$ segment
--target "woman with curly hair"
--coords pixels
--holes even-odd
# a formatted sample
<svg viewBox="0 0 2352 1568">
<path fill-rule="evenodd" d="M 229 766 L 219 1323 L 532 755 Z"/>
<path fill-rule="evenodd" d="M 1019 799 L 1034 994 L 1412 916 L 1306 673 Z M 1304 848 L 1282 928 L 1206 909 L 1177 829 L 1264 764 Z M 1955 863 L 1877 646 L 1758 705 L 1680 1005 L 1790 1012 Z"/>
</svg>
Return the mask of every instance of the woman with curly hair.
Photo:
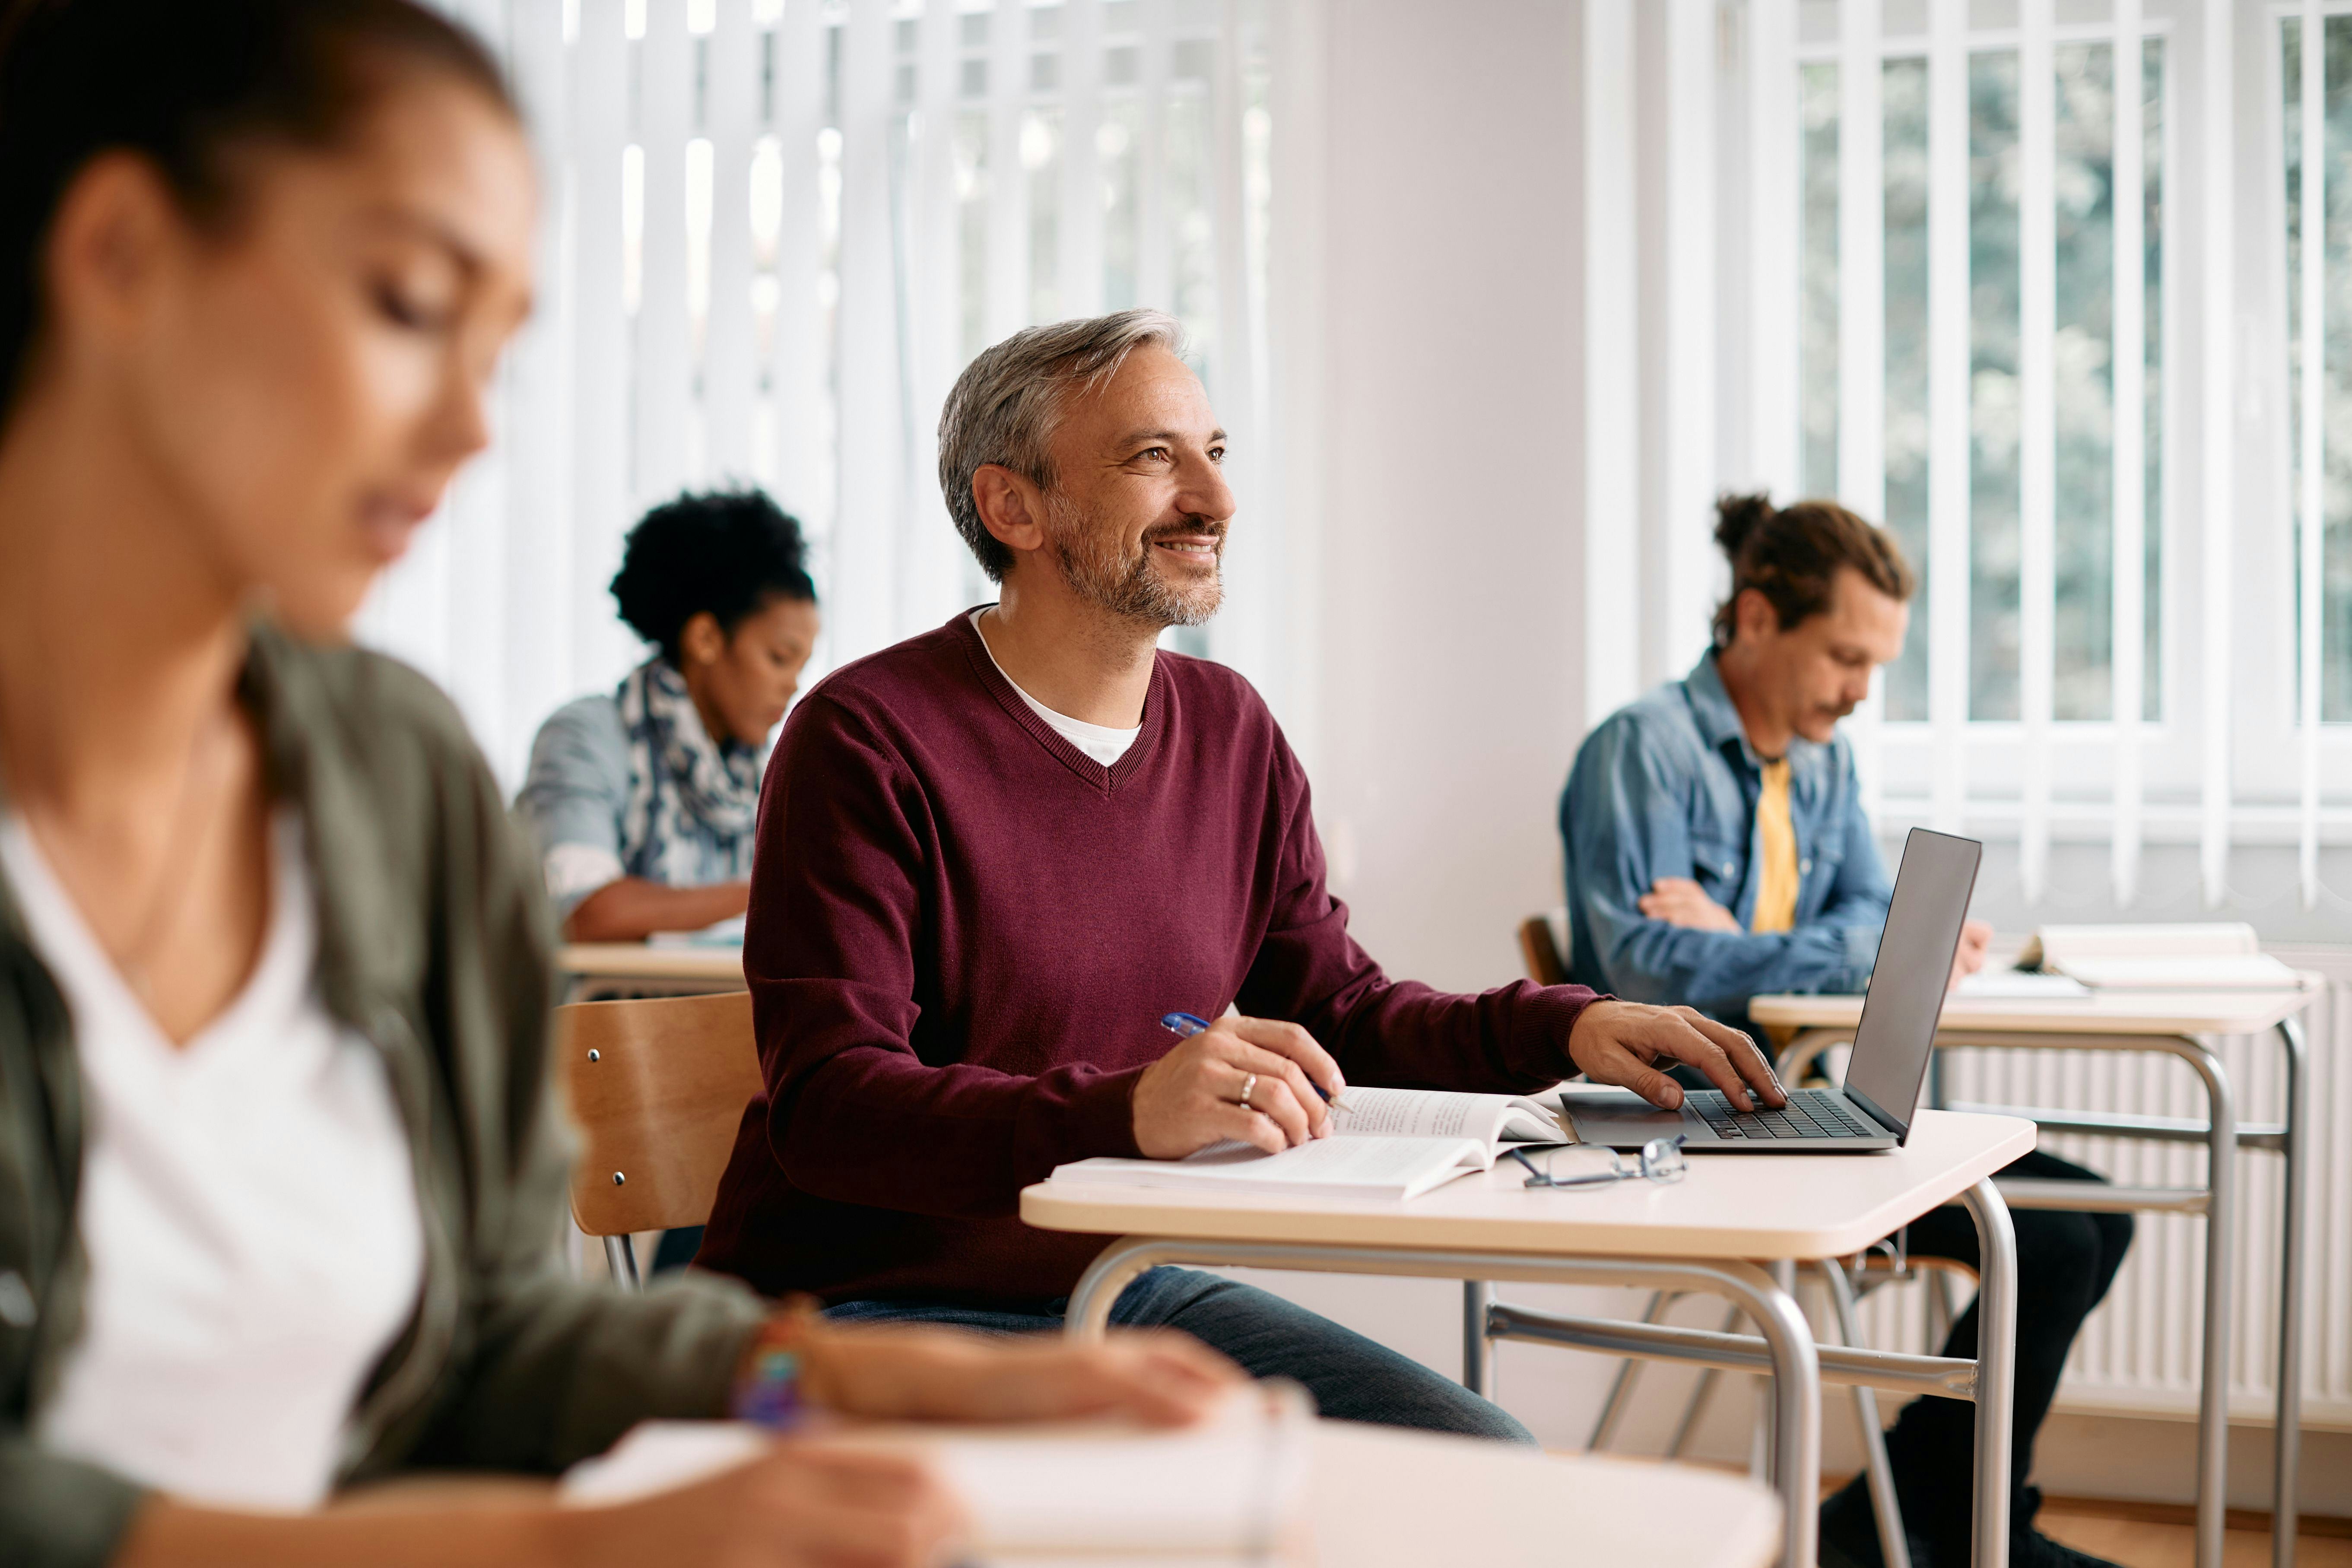
<svg viewBox="0 0 2352 1568">
<path fill-rule="evenodd" d="M 612 590 L 625 622 L 657 651 L 607 695 L 584 696 L 556 711 L 540 730 L 517 810 L 537 834 L 547 887 L 566 936 L 574 941 L 635 941 L 656 931 L 697 930 L 745 913 L 756 808 L 769 736 L 784 714 L 821 628 L 798 523 L 759 490 L 685 495 L 648 512 L 631 532 Z"/>
</svg>

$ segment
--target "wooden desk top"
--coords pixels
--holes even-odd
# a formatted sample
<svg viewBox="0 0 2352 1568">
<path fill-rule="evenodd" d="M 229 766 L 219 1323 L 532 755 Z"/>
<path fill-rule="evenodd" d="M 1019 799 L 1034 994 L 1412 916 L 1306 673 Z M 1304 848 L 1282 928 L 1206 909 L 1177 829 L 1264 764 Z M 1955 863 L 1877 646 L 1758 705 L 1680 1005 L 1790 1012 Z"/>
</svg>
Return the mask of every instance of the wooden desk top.
<svg viewBox="0 0 2352 1568">
<path fill-rule="evenodd" d="M 1301 1196 L 1297 1198 L 1047 1182 L 1024 1189 L 1020 1215 L 1029 1225 L 1052 1230 L 1193 1240 L 1236 1240 L 1514 1252 L 1534 1255 L 1756 1259 L 1812 1259 L 1853 1254 L 1950 1199 L 2034 1147 L 2033 1123 L 2005 1116 L 1922 1110 L 1906 1148 L 1880 1153 L 1780 1155 L 1694 1154 L 1687 1177 L 1673 1185 L 1634 1181 L 1589 1190 L 1528 1190 L 1516 1163 L 1463 1178 L 1407 1202 Z M 1600 1165 L 1600 1155 L 1587 1152 L 1557 1157 Z"/>
<path fill-rule="evenodd" d="M 2305 975 L 2305 990 L 2267 992 L 2211 990 L 2172 992 L 2107 990 L 2080 998 L 2039 999 L 1957 996 L 1946 999 L 1938 1031 L 2106 1035 L 2252 1034 L 2269 1029 L 2311 1005 L 2320 988 L 2319 977 Z M 1755 996 L 1748 1012 L 1754 1023 L 1764 1026 L 1850 1028 L 1858 1022 L 1864 998 L 1854 994 Z"/>
<path fill-rule="evenodd" d="M 561 973 L 604 978 L 661 980 L 730 980 L 741 984 L 742 955 L 740 945 L 654 945 L 638 942 L 564 944 L 557 950 L 556 965 Z"/>
<path fill-rule="evenodd" d="M 1695 1568 L 1758 1568 L 1777 1560 L 1781 1543 L 1779 1502 L 1774 1494 L 1742 1476 L 1682 1465 L 1584 1455 L 1558 1457 L 1477 1439 L 1328 1421 L 1318 1423 L 1309 1489 L 1320 1560 L 1325 1568 L 1422 1568 L 1437 1563 L 1477 1563 L 1483 1568 L 1553 1568 L 1560 1563 L 1691 1565 Z"/>
</svg>

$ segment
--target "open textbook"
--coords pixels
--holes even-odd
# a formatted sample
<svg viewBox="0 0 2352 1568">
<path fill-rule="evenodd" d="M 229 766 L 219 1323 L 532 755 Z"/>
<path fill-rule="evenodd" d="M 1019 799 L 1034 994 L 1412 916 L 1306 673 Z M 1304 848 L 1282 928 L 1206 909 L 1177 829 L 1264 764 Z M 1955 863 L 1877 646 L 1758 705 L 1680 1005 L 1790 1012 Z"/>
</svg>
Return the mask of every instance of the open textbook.
<svg viewBox="0 0 2352 1568">
<path fill-rule="evenodd" d="M 2094 990 L 2293 990 L 2300 984 L 2294 972 L 2273 956 L 2263 953 L 2253 927 L 2241 923 L 2046 926 L 2033 933 L 2019 958 L 2019 968 L 2064 975 Z"/>
<path fill-rule="evenodd" d="M 825 1441 L 926 1455 L 966 1504 L 972 1524 L 966 1563 L 976 1568 L 1076 1568 L 1133 1563 L 1157 1568 L 1226 1568 L 1242 1563 L 1314 1562 L 1306 1507 L 1314 1412 L 1305 1390 L 1283 1381 L 1242 1388 L 1219 1413 L 1194 1427 L 1163 1431 L 1098 1421 L 1013 1426 L 853 1427 L 822 1434 Z M 615 1505 L 704 1479 L 755 1458 L 774 1438 L 759 1427 L 730 1422 L 646 1422 L 604 1456 L 575 1466 L 562 1479 L 560 1496 L 571 1506 Z"/>
<path fill-rule="evenodd" d="M 1488 1170 L 1507 1145 L 1567 1142 L 1556 1112 L 1525 1096 L 1349 1087 L 1342 1097 L 1347 1108 L 1332 1110 L 1333 1134 L 1272 1155 L 1245 1143 L 1220 1142 L 1181 1161 L 1097 1157 L 1055 1167 L 1051 1179 L 1092 1184 L 1229 1192 L 1409 1199 L 1468 1172 Z"/>
</svg>

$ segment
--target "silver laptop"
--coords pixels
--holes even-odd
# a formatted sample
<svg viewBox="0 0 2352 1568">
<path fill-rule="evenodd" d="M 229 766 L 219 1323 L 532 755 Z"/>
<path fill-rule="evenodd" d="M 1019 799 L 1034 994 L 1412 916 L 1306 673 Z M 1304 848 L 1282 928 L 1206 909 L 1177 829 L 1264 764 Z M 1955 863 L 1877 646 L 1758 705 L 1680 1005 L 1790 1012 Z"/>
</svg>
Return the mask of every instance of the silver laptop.
<svg viewBox="0 0 2352 1568">
<path fill-rule="evenodd" d="M 1719 1090 L 1686 1091 L 1681 1110 L 1664 1112 L 1628 1090 L 1564 1095 L 1576 1137 L 1586 1143 L 1632 1151 L 1658 1137 L 1683 1134 L 1686 1152 L 1869 1152 L 1901 1146 L 1915 1114 L 1982 850 L 1975 841 L 1914 828 L 1907 837 L 1842 1089 L 1790 1089 L 1787 1107 L 1738 1113 Z"/>
</svg>

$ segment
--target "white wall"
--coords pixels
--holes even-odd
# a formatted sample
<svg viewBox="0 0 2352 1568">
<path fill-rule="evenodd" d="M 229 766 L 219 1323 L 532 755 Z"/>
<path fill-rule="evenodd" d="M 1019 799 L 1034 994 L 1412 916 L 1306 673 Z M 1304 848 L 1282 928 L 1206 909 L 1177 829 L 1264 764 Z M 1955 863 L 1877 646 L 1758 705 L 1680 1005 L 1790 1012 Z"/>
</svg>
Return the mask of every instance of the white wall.
<svg viewBox="0 0 2352 1568">
<path fill-rule="evenodd" d="M 1525 914 L 1559 902 L 1554 806 L 1581 728 L 1579 626 L 1582 405 L 1578 301 L 1577 6 L 1542 0 L 1433 6 L 1417 0 L 1351 0 L 1328 11 L 1322 42 L 1324 178 L 1304 217 L 1321 216 L 1319 293 L 1276 300 L 1279 311 L 1320 310 L 1320 363 L 1284 364 L 1286 395 L 1322 403 L 1318 599 L 1320 676 L 1310 761 L 1335 879 L 1360 940 L 1394 971 L 1453 988 L 1493 986 L 1518 973 L 1511 930 Z M 1295 187 L 1277 197 L 1296 221 Z"/>
</svg>

